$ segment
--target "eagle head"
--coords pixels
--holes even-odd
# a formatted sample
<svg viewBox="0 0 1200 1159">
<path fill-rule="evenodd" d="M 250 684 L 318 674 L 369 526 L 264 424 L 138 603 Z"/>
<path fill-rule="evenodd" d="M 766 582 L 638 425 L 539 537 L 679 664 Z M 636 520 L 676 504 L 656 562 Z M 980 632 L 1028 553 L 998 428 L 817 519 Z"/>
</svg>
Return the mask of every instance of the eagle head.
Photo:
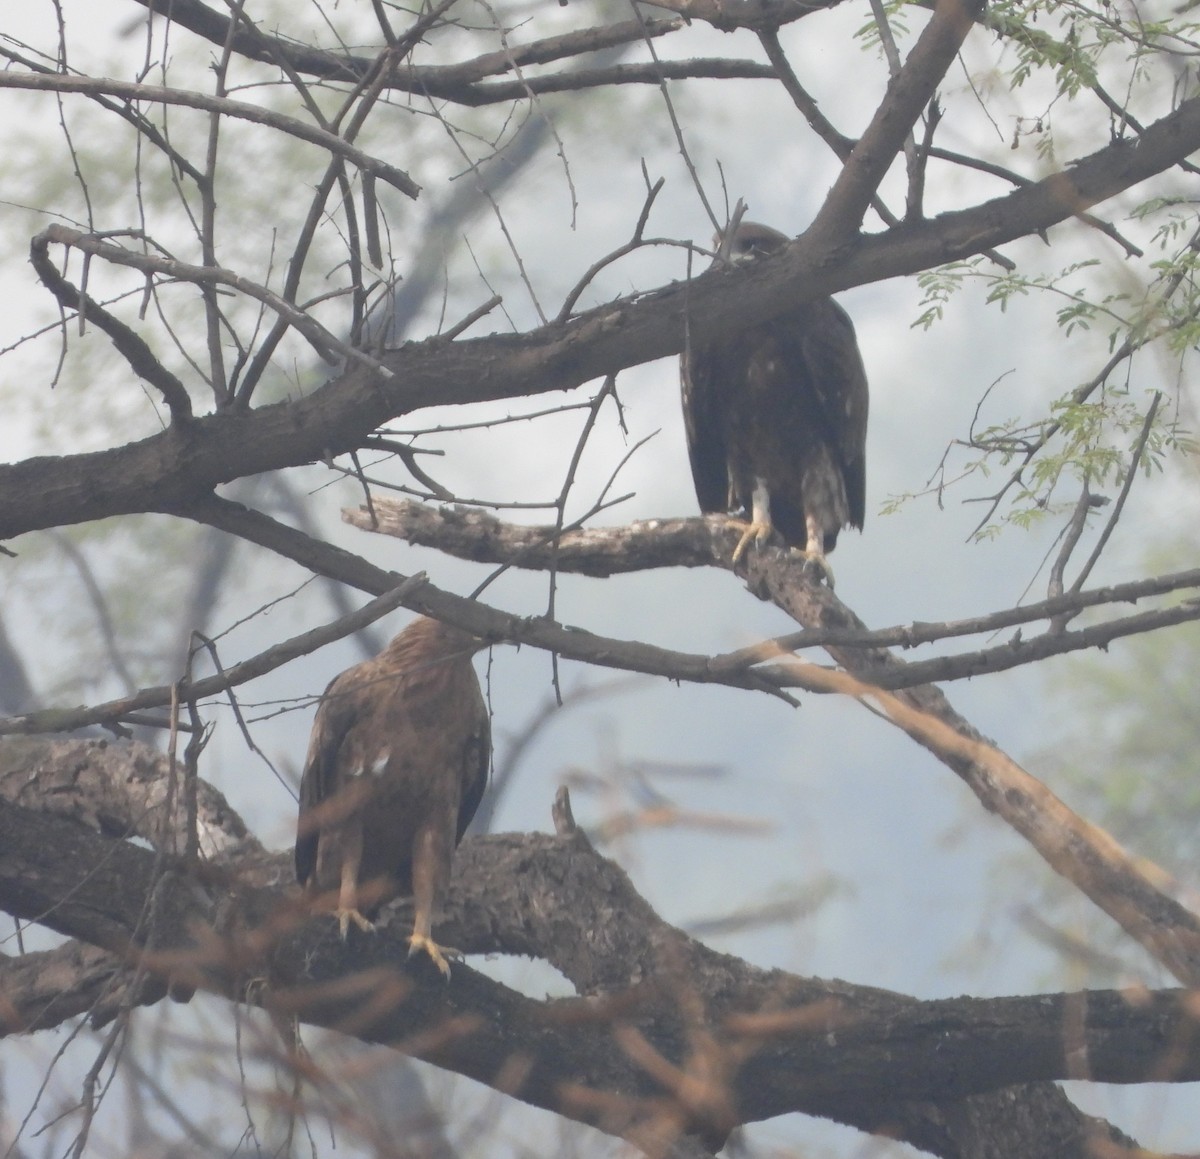
<svg viewBox="0 0 1200 1159">
<path fill-rule="evenodd" d="M 787 245 L 790 239 L 783 233 L 760 223 L 743 221 L 738 227 L 729 244 L 728 254 L 730 261 L 739 262 L 777 253 Z M 718 231 L 713 240 L 714 249 L 719 251 L 724 241 L 724 231 Z"/>
</svg>

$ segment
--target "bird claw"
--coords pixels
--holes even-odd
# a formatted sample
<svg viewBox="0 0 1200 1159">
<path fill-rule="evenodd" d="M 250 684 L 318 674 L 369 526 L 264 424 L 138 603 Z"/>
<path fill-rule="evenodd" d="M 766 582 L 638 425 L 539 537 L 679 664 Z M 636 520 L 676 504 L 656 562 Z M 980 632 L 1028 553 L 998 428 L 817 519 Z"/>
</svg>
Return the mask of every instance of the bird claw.
<svg viewBox="0 0 1200 1159">
<path fill-rule="evenodd" d="M 450 968 L 448 958 L 462 959 L 462 951 L 453 948 L 440 946 L 430 938 L 419 934 L 413 934 L 410 938 L 408 955 L 410 959 L 419 953 L 423 952 L 428 955 L 442 975 L 448 981 L 450 977 Z"/>
<path fill-rule="evenodd" d="M 345 942 L 348 938 L 350 925 L 352 924 L 364 933 L 373 932 L 375 928 L 374 924 L 356 909 L 339 908 L 334 911 L 334 915 L 338 923 L 341 940 Z"/>
<path fill-rule="evenodd" d="M 739 563 L 752 539 L 757 550 L 761 550 L 768 541 L 773 532 L 772 524 L 752 521 L 746 522 L 739 519 L 731 520 L 733 526 L 740 526 L 744 529 L 737 545 L 734 550 L 731 561 L 733 565 Z"/>
<path fill-rule="evenodd" d="M 829 589 L 833 591 L 835 585 L 834 574 L 826 556 L 819 552 L 798 549 L 793 549 L 804 558 L 804 572 L 816 572 L 816 582 L 819 582 L 823 577 Z"/>
</svg>

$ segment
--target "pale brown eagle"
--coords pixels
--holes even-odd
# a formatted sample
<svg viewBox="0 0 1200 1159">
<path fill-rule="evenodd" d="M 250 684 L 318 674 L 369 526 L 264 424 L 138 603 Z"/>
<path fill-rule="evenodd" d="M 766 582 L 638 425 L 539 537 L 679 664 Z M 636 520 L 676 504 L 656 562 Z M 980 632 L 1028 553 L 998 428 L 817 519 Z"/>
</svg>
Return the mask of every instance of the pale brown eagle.
<svg viewBox="0 0 1200 1159">
<path fill-rule="evenodd" d="M 431 921 L 450 877 L 453 853 L 478 806 L 486 786 L 490 759 L 490 721 L 471 659 L 483 642 L 460 630 L 423 616 L 404 628 L 378 656 L 346 670 L 329 684 L 316 713 L 300 789 L 300 811 L 295 853 L 297 878 L 310 892 L 327 894 L 345 940 L 351 923 L 364 930 L 373 928 L 365 915 L 393 896 L 412 894 L 415 909 L 409 956 L 423 950 L 448 977 L 447 953 L 432 940 Z"/>
<path fill-rule="evenodd" d="M 810 301 L 772 319 L 712 340 L 693 332 L 681 361 L 682 400 L 692 474 L 702 512 L 749 514 L 750 522 L 733 556 L 736 563 L 752 538 L 764 544 L 775 530 L 787 545 L 801 549 L 833 580 L 824 556 L 834 548 L 842 526 L 863 527 L 865 508 L 865 444 L 868 410 L 868 384 L 850 318 L 831 298 Z M 766 225 L 744 222 L 736 230 L 728 250 L 736 261 L 779 252 L 790 239 Z"/>
</svg>

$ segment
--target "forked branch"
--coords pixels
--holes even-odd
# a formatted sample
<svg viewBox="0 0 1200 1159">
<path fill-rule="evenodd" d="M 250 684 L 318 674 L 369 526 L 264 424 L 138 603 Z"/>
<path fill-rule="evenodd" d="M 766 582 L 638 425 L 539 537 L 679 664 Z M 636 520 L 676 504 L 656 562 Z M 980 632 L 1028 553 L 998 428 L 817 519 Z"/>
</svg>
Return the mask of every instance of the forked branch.
<svg viewBox="0 0 1200 1159">
<path fill-rule="evenodd" d="M 935 755 L 965 781 L 988 811 L 995 813 L 1022 835 L 1048 864 L 1088 896 L 1181 981 L 1200 986 L 1200 918 L 1172 898 L 1170 876 L 1142 858 L 1130 857 L 1110 836 L 1070 810 L 1048 788 L 981 736 L 932 683 L 917 680 L 940 662 L 911 665 L 881 647 L 827 642 L 823 645 L 845 671 L 834 671 L 798 659 L 782 646 L 766 643 L 731 660 L 711 659 L 708 672 L 756 671 L 773 686 L 841 693 L 882 706 L 885 716 Z M 857 617 L 828 590 L 805 579 L 802 560 L 781 552 L 749 553 L 744 567 L 751 590 L 770 600 L 814 633 L 832 630 L 868 633 Z M 488 522 L 486 547 L 481 534 L 468 558 L 504 555 L 504 536 L 496 534 L 498 521 L 472 513 L 469 517 L 450 515 L 444 544 L 463 549 L 465 529 Z M 512 529 L 516 542 L 508 558 L 516 562 L 528 551 L 542 552 L 538 529 Z M 416 516 L 415 505 L 385 504 L 379 529 L 402 527 L 406 516 Z M 1200 605 L 1161 609 L 1163 623 L 1200 618 Z M 558 542 L 558 566 L 562 571 L 571 568 L 572 536 Z M 1048 633 L 1036 639 L 1053 648 L 1070 636 L 1084 636 L 1091 628 L 1075 633 Z M 594 557 L 598 532 L 573 533 L 583 544 L 585 554 Z M 629 544 L 631 528 L 622 528 L 613 533 L 614 544 Z M 640 527 L 641 536 L 654 537 L 655 522 Z M 1045 602 L 1055 610 L 1072 596 Z M 959 665 L 959 656 L 945 658 L 946 665 Z M 425 518 L 426 543 L 432 521 Z"/>
</svg>

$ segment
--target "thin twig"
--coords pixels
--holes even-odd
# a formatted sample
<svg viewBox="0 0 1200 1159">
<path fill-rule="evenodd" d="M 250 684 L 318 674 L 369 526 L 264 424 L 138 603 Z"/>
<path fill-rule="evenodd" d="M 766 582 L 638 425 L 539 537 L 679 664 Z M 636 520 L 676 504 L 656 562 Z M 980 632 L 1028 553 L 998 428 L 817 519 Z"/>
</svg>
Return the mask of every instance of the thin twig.
<svg viewBox="0 0 1200 1159">
<path fill-rule="evenodd" d="M 60 239 L 51 235 L 51 231 L 66 228 L 53 226 L 45 233 L 34 238 L 31 244 L 31 262 L 40 279 L 62 307 L 77 310 L 82 318 L 85 313 L 109 338 L 133 371 L 161 393 L 174 423 L 182 426 L 193 418 L 191 399 L 183 383 L 160 362 L 140 336 L 85 293 L 79 290 L 61 275 L 50 259 L 48 251 L 49 242 Z"/>
<path fill-rule="evenodd" d="M 920 191 L 922 180 L 922 170 L 916 147 L 915 137 L 911 129 L 904 139 L 903 144 L 908 181 L 908 194 L 906 202 L 906 220 L 913 220 L 922 217 Z M 870 0 L 871 11 L 888 67 L 890 80 L 894 82 L 901 72 L 902 64 L 898 48 L 895 41 L 883 0 Z M 936 107 L 936 100 L 931 98 L 930 107 Z M 931 117 L 930 126 L 934 123 Z"/>
<path fill-rule="evenodd" d="M 108 95 L 135 102 L 183 106 L 257 123 L 305 141 L 343 158 L 361 170 L 371 172 L 406 196 L 416 199 L 421 188 L 403 171 L 357 149 L 340 137 L 309 124 L 256 105 L 176 88 L 138 84 L 103 77 L 26 74 L 14 71 L 0 71 L 0 89 L 6 88 L 82 94 L 87 96 Z"/>
<path fill-rule="evenodd" d="M 643 232 L 653 203 L 666 182 L 661 176 L 649 189 L 632 236 L 629 241 L 593 263 L 568 293 L 554 321 L 562 322 L 569 318 L 576 302 L 585 289 L 601 270 L 630 253 L 642 247 L 663 244 L 676 244 L 667 239 L 643 239 Z"/>
<path fill-rule="evenodd" d="M 34 239 L 34 245 L 44 249 L 48 243 L 62 244 L 102 258 L 115 264 L 192 283 L 198 286 L 227 285 L 263 303 L 306 338 L 318 355 L 328 363 L 337 364 L 337 354 L 369 367 L 384 378 L 393 378 L 393 372 L 377 359 L 341 341 L 311 316 L 273 292 L 231 270 L 193 265 L 173 258 L 134 253 L 122 247 L 110 244 L 99 237 L 53 223 Z M 163 389 L 162 383 L 155 381 L 155 385 Z"/>
<path fill-rule="evenodd" d="M 1091 554 L 1073 583 L 1071 589 L 1072 593 L 1080 591 L 1099 558 L 1111 535 L 1121 514 L 1136 474 L 1140 461 L 1153 426 L 1153 422 L 1162 398 L 1161 392 L 1156 392 L 1148 411 L 1138 438 L 1133 450 L 1123 485 L 1109 518 Z"/>
<path fill-rule="evenodd" d="M 0 735 L 69 731 L 95 724 L 124 719 L 130 712 L 170 704 L 173 696 L 197 700 L 222 693 L 357 631 L 394 610 L 426 584 L 426 574 L 422 572 L 407 578 L 361 608 L 328 624 L 293 637 L 225 670 L 222 674 L 190 682 L 176 690 L 174 685 L 144 689 L 134 695 L 89 708 L 73 709 L 49 709 L 0 720 Z"/>
<path fill-rule="evenodd" d="M 1081 404 L 1106 382 L 1110 374 L 1124 361 L 1145 346 L 1192 323 L 1193 317 L 1189 314 L 1160 325 L 1135 332 L 1126 338 L 1093 378 L 1077 387 L 1072 393 L 1070 400 L 1073 405 Z M 973 536 L 987 524 L 1009 490 L 1020 482 L 1023 470 L 1033 458 L 1062 429 L 1062 423 L 1056 420 L 1045 425 L 1036 441 L 1025 451 L 1021 462 L 997 492 L 980 500 L 989 503 L 986 512 L 973 531 Z M 1147 317 L 1161 311 L 1190 276 L 1191 263 L 1181 263 L 1180 268 L 1167 279 L 1156 301 L 1157 311 L 1146 311 Z M 1189 238 L 1186 248 L 1194 255 L 1200 252 L 1200 227 Z"/>
<path fill-rule="evenodd" d="M 489 299 L 473 310 L 457 323 L 439 335 L 446 340 L 452 340 L 467 330 L 475 323 L 502 304 L 504 298 L 499 294 L 493 294 Z"/>
<path fill-rule="evenodd" d="M 714 229 L 719 232 L 721 224 L 710 203 L 689 150 L 685 137 L 666 83 L 667 74 L 656 50 L 646 19 L 637 3 L 630 0 L 630 6 L 635 18 L 642 27 L 646 46 L 652 60 L 652 69 L 658 73 L 658 87 L 681 155 L 695 189 Z"/>
<path fill-rule="evenodd" d="M 215 641 L 197 631 L 193 631 L 189 660 L 189 668 L 196 653 L 202 649 L 209 655 L 218 678 L 224 679 L 225 684 L 224 693 L 247 748 L 266 764 L 279 784 L 287 790 L 294 792 L 288 780 L 282 776 L 274 764 L 253 739 L 234 690 L 235 682 L 231 680 L 220 658 Z M 190 689 L 189 702 L 194 704 L 199 697 Z M 192 742 L 200 735 L 202 740 L 207 740 L 202 735 L 193 733 Z M 193 690 L 195 684 L 189 681 Z"/>
<path fill-rule="evenodd" d="M 427 488 L 429 496 L 445 502 L 454 502 L 456 497 L 421 468 L 416 460 L 419 454 L 436 455 L 440 456 L 443 452 L 406 446 L 392 440 L 370 435 L 364 442 L 365 447 L 383 450 L 400 458 L 409 472 L 420 483 Z M 368 484 L 379 485 L 376 480 L 368 478 L 363 472 L 355 457 L 355 476 L 366 489 Z M 341 471 L 335 464 L 329 464 L 332 469 Z"/>
<path fill-rule="evenodd" d="M 475 178 L 477 191 L 488 203 L 516 265 L 519 276 L 526 289 L 541 324 L 546 325 L 548 320 L 541 306 L 537 293 L 529 276 L 517 245 L 510 231 L 500 204 L 484 183 L 480 169 L 480 162 L 472 158 L 462 143 L 458 130 L 439 112 L 434 112 L 451 142 L 458 151 Z M 492 297 L 500 297 L 494 291 Z"/>
<path fill-rule="evenodd" d="M 1064 591 L 1063 577 L 1067 563 L 1085 528 L 1087 515 L 1093 504 L 1094 497 L 1089 488 L 1088 479 L 1085 477 L 1070 521 L 1063 537 L 1063 543 L 1052 566 L 1047 587 L 1048 598 L 1054 598 L 1062 595 Z"/>
</svg>

